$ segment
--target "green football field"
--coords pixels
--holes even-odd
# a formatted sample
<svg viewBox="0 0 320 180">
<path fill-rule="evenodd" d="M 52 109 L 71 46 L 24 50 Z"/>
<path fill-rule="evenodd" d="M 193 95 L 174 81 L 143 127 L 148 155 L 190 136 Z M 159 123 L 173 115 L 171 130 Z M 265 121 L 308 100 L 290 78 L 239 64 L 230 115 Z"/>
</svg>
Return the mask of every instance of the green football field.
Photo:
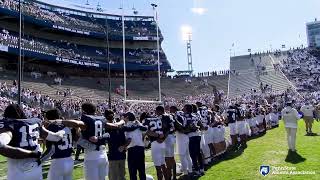
<svg viewBox="0 0 320 180">
<path fill-rule="evenodd" d="M 226 154 L 225 158 L 217 161 L 206 173 L 207 174 L 199 179 L 207 179 L 238 180 L 273 179 L 290 179 L 307 180 L 312 179 L 316 180 L 320 179 L 320 136 L 305 136 L 304 122 L 299 120 L 299 127 L 297 135 L 297 149 L 298 154 L 288 154 L 287 144 L 285 136 L 286 134 L 282 122 L 279 128 L 268 131 L 266 135 L 249 141 L 248 144 L 248 148 L 243 151 Z M 150 155 L 150 151 L 146 151 L 146 159 L 147 173 L 156 178 L 155 172 Z M 74 172 L 74 179 L 77 180 L 83 179 L 82 163 L 80 163 L 75 165 Z M 6 163 L 5 158 L 0 157 L 0 179 L 6 179 Z M 270 173 L 265 177 L 261 175 L 259 169 L 261 165 L 269 165 L 271 168 Z M 291 173 L 316 173 L 311 175 L 275 174 L 273 173 L 290 173 L 290 170 L 295 171 Z M 320 123 L 314 123 L 314 132 L 320 134 Z M 46 178 L 49 166 L 48 163 L 43 166 L 44 176 Z"/>
<path fill-rule="evenodd" d="M 245 152 L 232 153 L 228 154 L 225 159 L 218 162 L 207 171 L 205 176 L 202 177 L 201 180 L 210 179 L 228 179 L 233 180 L 237 179 L 241 180 L 272 179 L 277 179 L 312 180 L 310 179 L 319 180 L 320 178 L 320 136 L 305 136 L 304 122 L 300 119 L 297 135 L 297 150 L 298 154 L 291 154 L 288 156 L 287 142 L 285 137 L 286 133 L 282 121 L 280 127 L 269 131 L 264 136 L 248 141 L 248 148 L 243 151 Z M 287 173 L 283 171 L 274 171 L 276 170 L 282 169 L 280 168 L 295 171 L 314 171 L 309 173 L 315 173 L 315 175 L 287 175 L 271 174 L 274 173 Z M 259 171 L 260 165 L 267 165 L 271 166 L 271 171 L 266 177 L 262 176 Z M 314 133 L 320 134 L 320 123 L 315 123 L 313 129 Z"/>
</svg>

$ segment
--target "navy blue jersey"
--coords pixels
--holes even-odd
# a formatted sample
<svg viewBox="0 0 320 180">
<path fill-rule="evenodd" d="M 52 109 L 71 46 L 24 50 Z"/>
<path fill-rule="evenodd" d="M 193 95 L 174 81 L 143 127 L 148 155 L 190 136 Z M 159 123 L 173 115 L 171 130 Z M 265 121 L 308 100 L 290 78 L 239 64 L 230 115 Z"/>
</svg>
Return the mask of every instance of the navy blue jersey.
<svg viewBox="0 0 320 180">
<path fill-rule="evenodd" d="M 232 108 L 228 109 L 226 112 L 228 121 L 228 123 L 235 123 L 238 117 L 238 113 L 236 109 L 230 109 Z"/>
<path fill-rule="evenodd" d="M 106 119 L 102 116 L 98 116 L 82 115 L 81 117 L 81 121 L 82 121 L 85 123 L 86 127 L 86 129 L 82 131 L 81 130 L 82 138 L 84 139 L 89 140 L 91 139 L 89 138 L 94 136 L 98 138 L 102 138 L 102 137 L 105 133 Z"/>
<path fill-rule="evenodd" d="M 62 125 L 51 124 L 46 128 L 50 131 L 55 132 L 57 132 L 62 130 L 66 132 L 65 133 L 63 137 L 60 141 L 56 142 L 52 142 L 48 141 L 46 144 L 46 145 L 48 149 L 52 146 L 55 146 L 55 151 L 53 155 L 52 156 L 51 155 L 52 159 L 65 158 L 70 157 L 72 154 L 73 147 L 72 140 L 72 136 L 71 129 Z"/>
<path fill-rule="evenodd" d="M 245 109 L 239 107 L 235 110 L 237 110 L 238 118 L 246 118 L 245 117 L 245 113 L 246 115 L 245 111 L 246 113 Z M 238 120 L 240 119 L 236 119 Z"/>
<path fill-rule="evenodd" d="M 211 123 L 212 127 L 218 127 L 216 126 L 221 125 L 221 124 L 220 120 L 219 122 L 217 118 L 219 117 L 218 116 L 216 112 L 213 112 L 212 120 Z"/>
<path fill-rule="evenodd" d="M 199 112 L 201 119 L 202 124 L 205 126 L 209 125 L 211 123 L 210 120 L 211 119 L 208 108 L 205 106 L 203 106 L 199 108 Z"/>
<path fill-rule="evenodd" d="M 195 132 L 199 131 L 198 123 L 201 122 L 201 118 L 199 114 L 195 113 L 191 114 L 186 114 L 185 112 L 184 117 L 185 119 L 188 127 L 189 127 L 191 132 Z"/>
<path fill-rule="evenodd" d="M 182 132 L 185 128 L 187 124 L 185 119 L 183 115 L 184 113 L 181 111 L 179 111 L 174 114 L 172 114 L 173 118 L 174 118 L 174 122 L 175 128 L 177 131 Z"/>
<path fill-rule="evenodd" d="M 162 123 L 163 127 L 162 128 L 164 133 L 167 134 L 165 133 L 173 134 L 175 130 L 174 127 L 174 120 L 172 116 L 168 114 L 163 114 L 165 115 L 160 116 Z"/>
<path fill-rule="evenodd" d="M 38 141 L 38 140 L 40 136 L 40 132 L 42 124 L 40 119 L 34 118 L 30 119 L 21 119 L 17 120 L 13 119 L 4 119 L 0 122 L 1 126 L 0 127 L 8 129 L 12 134 L 12 139 L 9 144 L 11 146 L 20 148 L 33 151 L 35 150 L 39 150 L 40 148 Z"/>
<path fill-rule="evenodd" d="M 117 130 L 108 130 L 108 132 L 110 135 L 110 139 L 108 142 L 108 160 L 125 160 L 126 158 L 126 152 L 121 152 L 119 151 L 119 147 L 124 145 L 125 143 L 126 145 L 126 140 L 125 133 L 124 129 L 119 129 Z"/>
<path fill-rule="evenodd" d="M 162 121 L 160 117 L 154 117 L 152 118 L 147 118 L 142 122 L 144 126 L 147 126 L 149 130 L 158 134 L 164 134 L 163 129 L 162 130 L 163 126 Z M 157 140 L 159 138 L 153 137 L 149 137 L 150 141 L 152 142 Z"/>
</svg>

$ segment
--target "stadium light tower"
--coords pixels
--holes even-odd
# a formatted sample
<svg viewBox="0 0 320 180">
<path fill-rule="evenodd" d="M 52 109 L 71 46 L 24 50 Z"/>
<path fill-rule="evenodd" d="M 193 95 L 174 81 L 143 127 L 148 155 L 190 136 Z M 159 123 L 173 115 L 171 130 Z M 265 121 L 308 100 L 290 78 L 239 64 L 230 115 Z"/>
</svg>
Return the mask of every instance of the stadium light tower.
<svg viewBox="0 0 320 180">
<path fill-rule="evenodd" d="M 190 76 L 193 72 L 192 55 L 192 50 L 191 46 L 192 38 L 192 27 L 188 25 L 185 25 L 181 27 L 182 37 L 183 40 L 186 41 L 187 45 L 187 53 L 188 67 L 188 71 L 190 72 Z"/>
</svg>

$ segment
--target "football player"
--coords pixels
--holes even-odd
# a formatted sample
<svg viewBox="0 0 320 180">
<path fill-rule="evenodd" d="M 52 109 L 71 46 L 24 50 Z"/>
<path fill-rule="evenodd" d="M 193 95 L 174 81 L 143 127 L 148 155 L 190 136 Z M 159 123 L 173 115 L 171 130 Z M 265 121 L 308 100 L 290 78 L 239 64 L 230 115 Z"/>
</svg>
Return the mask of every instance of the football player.
<svg viewBox="0 0 320 180">
<path fill-rule="evenodd" d="M 167 169 L 165 161 L 165 145 L 164 141 L 166 137 L 165 136 L 163 127 L 163 123 L 161 117 L 150 117 L 148 118 L 147 118 L 142 121 L 143 125 L 148 127 L 148 131 L 146 133 L 148 136 L 151 143 L 151 153 L 153 162 L 157 172 L 157 175 L 158 179 L 170 179 L 169 176 L 169 172 L 168 174 Z"/>
<path fill-rule="evenodd" d="M 249 125 L 250 127 L 251 132 L 251 136 L 254 136 L 258 134 L 258 130 L 256 116 L 254 112 L 255 111 L 250 108 L 249 111 L 248 110 L 246 117 L 247 115 Z"/>
<path fill-rule="evenodd" d="M 278 113 L 277 108 L 278 110 L 277 105 L 273 105 L 271 108 L 271 114 L 270 112 L 271 116 L 271 124 L 272 128 L 274 128 L 279 126 L 279 111 Z"/>
<path fill-rule="evenodd" d="M 52 160 L 49 171 L 48 176 L 48 180 L 72 180 L 72 174 L 73 170 L 74 162 L 72 158 L 73 146 L 73 141 L 76 141 L 77 137 L 75 132 L 72 133 L 71 128 L 67 127 L 62 123 L 58 124 L 52 122 L 58 122 L 55 120 L 61 120 L 62 118 L 60 111 L 57 109 L 53 109 L 45 112 L 45 119 L 49 121 L 50 124 L 47 127 L 47 129 L 53 132 L 65 131 L 65 133 L 63 137 L 60 141 L 56 142 L 48 141 L 46 143 L 47 149 L 43 156 L 48 158 L 51 156 Z M 80 122 L 74 125 L 80 124 Z"/>
<path fill-rule="evenodd" d="M 186 105 L 185 105 L 183 110 L 184 112 L 184 118 L 186 119 L 187 125 L 187 127 L 191 130 L 188 134 L 189 138 L 189 146 L 190 156 L 192 160 L 193 167 L 195 175 L 199 176 L 204 174 L 204 168 L 203 159 L 201 153 L 201 132 L 200 130 L 205 128 L 202 125 L 200 115 L 199 117 L 197 106 L 195 105 L 188 104 Z"/>
<path fill-rule="evenodd" d="M 105 150 L 105 146 L 109 137 L 109 134 L 105 132 L 107 128 L 116 129 L 121 127 L 124 123 L 124 121 L 117 123 L 108 123 L 105 118 L 106 117 L 96 115 L 96 108 L 93 104 L 89 103 L 83 103 L 82 106 L 82 112 L 81 121 L 71 120 L 56 120 L 68 127 L 79 127 L 81 130 L 81 136 L 78 142 L 81 146 L 85 148 L 84 167 L 85 180 L 104 180 L 108 173 L 108 162 L 107 155 Z"/>
<path fill-rule="evenodd" d="M 268 104 L 268 106 L 266 106 L 265 110 L 266 110 L 265 114 L 267 115 L 265 115 L 266 127 L 267 129 L 271 129 L 272 128 L 271 123 L 271 117 L 272 119 L 271 114 L 271 108 Z"/>
<path fill-rule="evenodd" d="M 258 107 L 256 117 L 258 123 L 259 133 L 264 133 L 266 131 L 266 127 L 265 114 L 265 109 L 264 111 L 263 107 L 259 106 L 261 107 Z"/>
<path fill-rule="evenodd" d="M 7 179 L 10 180 L 15 180 L 19 179 L 28 180 L 42 180 L 42 173 L 41 160 L 37 159 L 40 154 L 42 150 L 38 141 L 40 137 L 47 140 L 56 142 L 61 140 L 63 138 L 64 132 L 62 131 L 55 133 L 47 130 L 42 124 L 41 120 L 36 118 L 31 119 L 27 119 L 21 107 L 15 104 L 10 104 L 5 110 L 4 114 L 4 118 L 1 122 L 0 127 L 1 135 L 1 143 L 0 154 L 7 157 L 8 166 Z M 10 152 L 7 151 L 12 149 L 12 153 L 10 156 Z"/>
<path fill-rule="evenodd" d="M 187 123 L 185 118 L 184 117 L 184 112 L 180 111 L 177 110 L 179 109 L 175 106 L 171 106 L 170 108 L 170 112 L 174 118 L 174 122 L 176 131 L 176 135 L 177 151 L 179 155 L 181 164 L 181 169 L 183 173 L 183 176 L 186 177 L 190 174 L 192 173 L 192 162 L 190 157 L 189 148 L 189 140 L 187 128 Z"/>
<path fill-rule="evenodd" d="M 227 123 L 230 129 L 230 133 L 232 146 L 233 149 L 236 149 L 238 142 L 238 135 L 237 131 L 236 122 L 239 116 L 239 111 L 237 111 L 236 107 L 231 105 L 225 112 L 224 115 L 226 117 L 227 121 Z"/>
<path fill-rule="evenodd" d="M 220 109 L 219 105 L 215 105 L 215 106 L 213 109 L 212 122 L 211 127 L 212 125 L 212 139 L 214 147 L 214 156 L 218 156 L 222 154 L 226 151 L 227 145 L 225 139 L 225 128 L 223 118 L 219 113 Z"/>
<path fill-rule="evenodd" d="M 161 118 L 163 126 L 163 128 L 165 139 L 165 159 L 167 168 L 168 176 L 171 179 L 176 179 L 176 162 L 174 158 L 174 145 L 176 140 L 174 134 L 175 131 L 174 126 L 174 121 L 173 117 L 168 114 L 165 114 L 165 111 L 163 107 L 161 106 L 157 106 L 155 112 L 158 117 Z"/>
<path fill-rule="evenodd" d="M 236 108 L 239 115 L 236 122 L 237 126 L 237 134 L 238 134 L 240 138 L 240 142 L 239 146 L 243 147 L 241 148 L 246 148 L 247 146 L 246 141 L 247 143 L 247 133 L 246 122 L 245 118 L 246 110 L 245 111 L 244 106 L 240 106 L 239 104 L 236 104 Z"/>
<path fill-rule="evenodd" d="M 202 134 L 201 139 L 202 137 L 201 144 L 201 149 L 202 151 L 205 164 L 206 165 L 208 165 L 211 161 L 212 150 L 215 148 L 213 148 L 212 139 L 212 128 L 210 127 L 211 123 L 211 116 L 207 106 L 202 105 L 202 103 L 198 102 L 196 103 L 199 110 L 198 113 L 200 115 L 202 126 L 203 124 L 204 129 L 202 129 Z"/>
</svg>

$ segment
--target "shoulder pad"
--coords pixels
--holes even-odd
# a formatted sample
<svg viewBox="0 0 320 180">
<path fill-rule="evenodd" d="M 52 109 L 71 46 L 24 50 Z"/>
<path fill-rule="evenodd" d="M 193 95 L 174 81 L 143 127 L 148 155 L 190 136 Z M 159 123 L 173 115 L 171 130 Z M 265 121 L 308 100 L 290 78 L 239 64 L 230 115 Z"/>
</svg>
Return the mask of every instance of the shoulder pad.
<svg viewBox="0 0 320 180">
<path fill-rule="evenodd" d="M 90 115 L 84 115 L 81 117 L 82 121 L 85 117 L 85 119 L 98 120 L 106 121 L 104 116 L 100 116 Z"/>
<path fill-rule="evenodd" d="M 155 117 L 149 117 L 151 118 L 146 118 L 146 120 L 151 121 L 159 120 L 159 118 Z"/>
</svg>

